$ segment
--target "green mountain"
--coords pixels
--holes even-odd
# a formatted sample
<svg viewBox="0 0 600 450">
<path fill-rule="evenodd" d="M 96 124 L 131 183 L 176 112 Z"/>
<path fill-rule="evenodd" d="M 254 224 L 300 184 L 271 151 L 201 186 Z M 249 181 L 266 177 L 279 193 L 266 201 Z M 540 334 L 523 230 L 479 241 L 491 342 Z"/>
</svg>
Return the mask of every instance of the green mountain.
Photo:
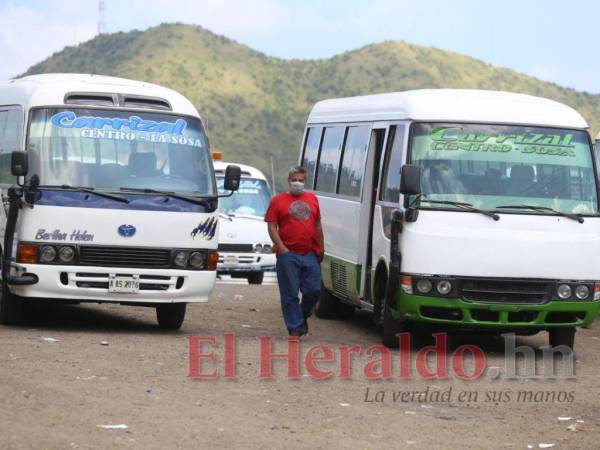
<svg viewBox="0 0 600 450">
<path fill-rule="evenodd" d="M 271 57 L 197 26 L 177 24 L 164 24 L 142 32 L 138 31 L 101 35 L 76 47 L 68 47 L 29 69 L 24 75 L 53 72 L 70 72 L 104 74 L 147 81 L 167 86 L 182 93 L 193 102 L 207 123 L 213 149 L 224 150 L 226 160 L 255 165 L 269 175 L 271 156 L 274 162 L 278 184 L 283 187 L 288 167 L 297 161 L 304 122 L 313 104 L 325 98 L 438 87 L 491 89 L 525 93 L 554 99 L 576 108 L 591 124 L 594 135 L 600 128 L 600 96 L 566 88 L 452 52 L 393 41 L 370 45 L 323 60 L 287 60 Z"/>
</svg>

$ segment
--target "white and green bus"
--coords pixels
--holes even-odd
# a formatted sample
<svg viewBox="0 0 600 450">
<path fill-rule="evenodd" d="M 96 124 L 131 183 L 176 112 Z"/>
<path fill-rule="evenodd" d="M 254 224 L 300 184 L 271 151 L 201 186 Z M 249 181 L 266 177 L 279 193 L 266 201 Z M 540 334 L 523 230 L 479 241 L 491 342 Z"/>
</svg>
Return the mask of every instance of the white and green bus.
<svg viewBox="0 0 600 450">
<path fill-rule="evenodd" d="M 591 323 L 597 315 L 600 304 L 600 222 L 595 157 L 586 121 L 572 108 L 550 100 L 512 93 L 469 90 L 421 90 L 329 100 L 316 103 L 308 118 L 299 161 L 307 168 L 307 186 L 319 196 L 325 240 L 325 257 L 322 267 L 324 290 L 316 312 L 321 317 L 349 317 L 357 307 L 373 311 L 375 320 L 382 325 L 385 345 L 397 345 L 396 334 L 410 324 L 428 324 L 494 331 L 514 331 L 529 335 L 547 329 L 551 344 L 573 346 L 576 327 Z"/>
</svg>

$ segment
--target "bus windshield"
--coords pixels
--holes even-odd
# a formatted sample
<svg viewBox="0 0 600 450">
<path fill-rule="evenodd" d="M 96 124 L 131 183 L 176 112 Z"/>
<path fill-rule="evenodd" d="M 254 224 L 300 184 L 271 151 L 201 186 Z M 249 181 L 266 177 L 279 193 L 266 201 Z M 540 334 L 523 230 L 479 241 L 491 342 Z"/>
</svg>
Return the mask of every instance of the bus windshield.
<svg viewBox="0 0 600 450">
<path fill-rule="evenodd" d="M 28 138 L 28 148 L 31 168 L 30 173 L 39 175 L 41 186 L 62 186 L 85 187 L 103 190 L 149 189 L 206 196 L 215 196 L 215 184 L 207 142 L 201 123 L 198 119 L 167 114 L 93 109 L 67 108 L 49 108 L 32 110 Z"/>
<path fill-rule="evenodd" d="M 219 207 L 222 212 L 229 215 L 249 215 L 263 217 L 265 214 L 271 198 L 271 194 L 268 185 L 264 180 L 253 178 L 241 178 L 239 190 L 228 197 L 219 198 Z M 217 183 L 220 194 L 227 193 L 223 190 L 224 182 L 224 178 L 218 176 Z"/>
<path fill-rule="evenodd" d="M 598 213 L 597 193 L 591 148 L 588 135 L 585 131 L 534 127 L 497 125 L 467 124 L 413 123 L 410 151 L 411 162 L 422 167 L 422 187 L 421 208 L 441 208 L 439 201 L 467 203 L 478 208 L 490 210 L 503 206 L 502 211 L 512 211 L 507 206 L 532 206 L 551 209 L 563 213 L 594 215 Z M 531 213 L 535 211 L 515 208 L 513 212 Z M 444 204 L 443 208 L 455 208 L 450 204 Z"/>
</svg>

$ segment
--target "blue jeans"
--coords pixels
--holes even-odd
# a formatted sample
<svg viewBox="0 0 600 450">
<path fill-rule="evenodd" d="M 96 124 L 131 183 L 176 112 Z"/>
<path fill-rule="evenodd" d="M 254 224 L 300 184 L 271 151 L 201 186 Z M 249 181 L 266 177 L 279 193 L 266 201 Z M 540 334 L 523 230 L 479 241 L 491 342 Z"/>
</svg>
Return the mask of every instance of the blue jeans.
<svg viewBox="0 0 600 450">
<path fill-rule="evenodd" d="M 303 325 L 305 318 L 311 315 L 314 307 L 319 298 L 321 286 L 321 275 L 319 262 L 313 251 L 304 255 L 290 252 L 277 256 L 276 268 L 283 315 L 288 332 L 300 329 Z M 298 292 L 302 292 L 302 301 L 299 300 Z"/>
</svg>

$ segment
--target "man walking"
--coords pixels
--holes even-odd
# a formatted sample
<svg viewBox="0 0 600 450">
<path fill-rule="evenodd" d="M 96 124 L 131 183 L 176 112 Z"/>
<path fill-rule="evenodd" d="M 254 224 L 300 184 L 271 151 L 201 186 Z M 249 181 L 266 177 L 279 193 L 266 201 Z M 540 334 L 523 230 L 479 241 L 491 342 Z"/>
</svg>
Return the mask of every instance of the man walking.
<svg viewBox="0 0 600 450">
<path fill-rule="evenodd" d="M 321 282 L 320 263 L 323 259 L 324 241 L 320 218 L 320 211 L 317 196 L 304 190 L 306 171 L 303 166 L 295 166 L 290 169 L 288 176 L 289 191 L 277 195 L 272 198 L 264 219 L 268 224 L 268 232 L 277 249 L 277 257 L 276 268 L 284 320 L 290 336 L 302 336 L 308 333 L 307 319 L 311 314 L 320 294 Z M 299 300 L 298 292 L 302 292 L 302 301 Z"/>
</svg>

